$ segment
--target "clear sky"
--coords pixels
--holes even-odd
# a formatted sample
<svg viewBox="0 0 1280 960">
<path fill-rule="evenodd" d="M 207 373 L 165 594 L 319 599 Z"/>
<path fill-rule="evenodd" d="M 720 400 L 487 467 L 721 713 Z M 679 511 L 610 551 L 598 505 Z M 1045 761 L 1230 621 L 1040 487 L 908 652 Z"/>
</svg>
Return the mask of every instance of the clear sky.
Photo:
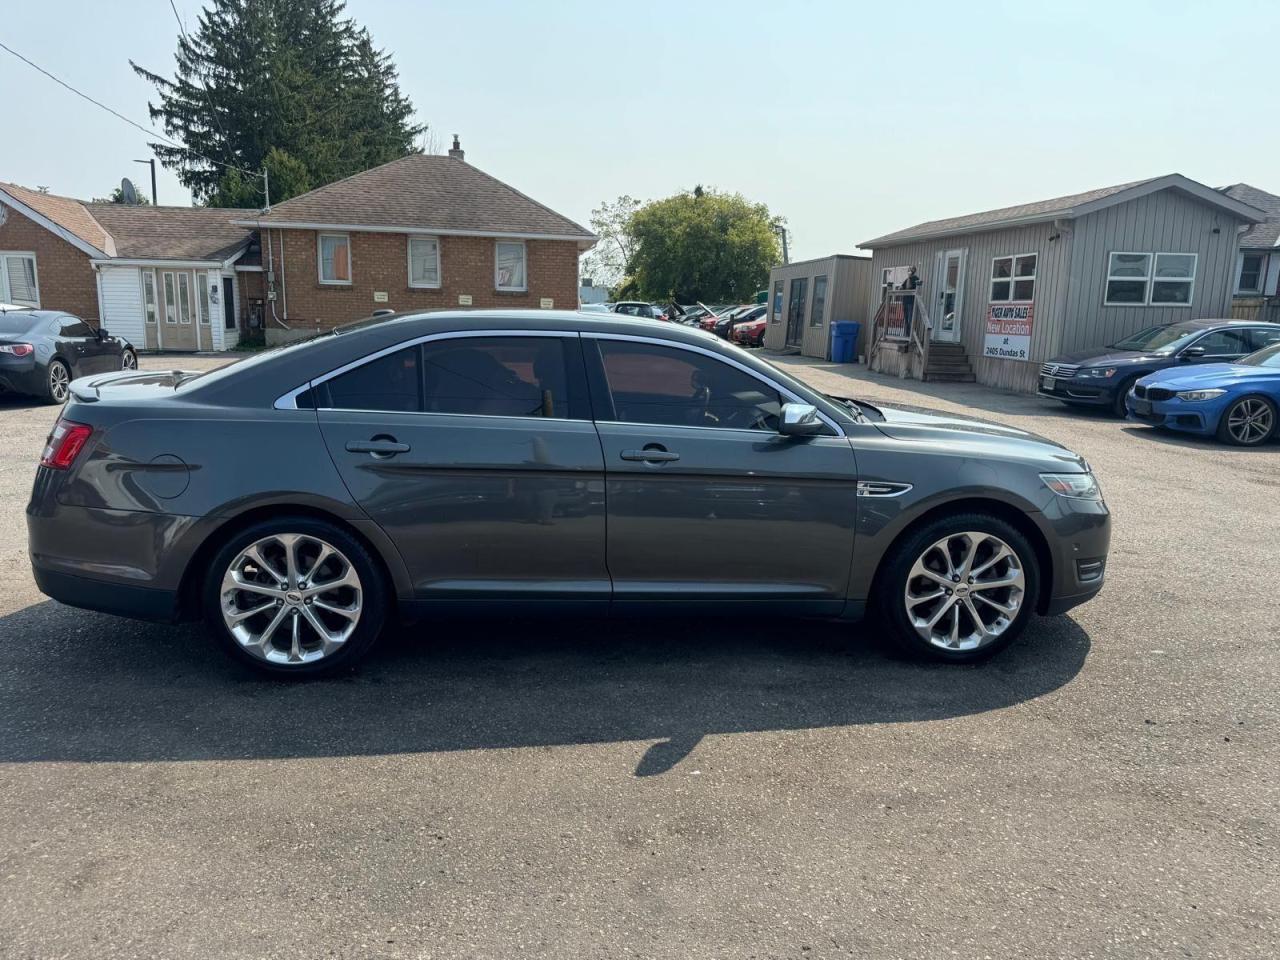
<svg viewBox="0 0 1280 960">
<path fill-rule="evenodd" d="M 469 161 L 584 224 L 598 203 L 625 193 L 649 200 L 700 184 L 741 193 L 789 219 L 793 259 L 851 251 L 859 241 L 915 223 L 1173 172 L 1216 186 L 1243 181 L 1280 194 L 1280 130 L 1274 103 L 1280 12 L 1278 0 L 1003 2 L 878 3 L 529 0 L 422 1 L 349 0 L 348 11 L 394 56 L 419 116 L 441 139 L 459 132 Z M 0 27 L 0 40 L 132 118 L 145 122 L 150 87 L 129 69 L 128 59 L 171 74 L 177 26 L 167 0 L 9 0 Z M 0 132 L 0 178 L 75 196 L 104 196 L 125 175 L 146 186 L 146 137 L 0 52 L 0 91 L 6 110 Z M 186 204 L 191 198 L 168 172 L 160 173 L 161 202 Z M 177 0 L 178 9 L 193 27 L 200 0 Z"/>
</svg>

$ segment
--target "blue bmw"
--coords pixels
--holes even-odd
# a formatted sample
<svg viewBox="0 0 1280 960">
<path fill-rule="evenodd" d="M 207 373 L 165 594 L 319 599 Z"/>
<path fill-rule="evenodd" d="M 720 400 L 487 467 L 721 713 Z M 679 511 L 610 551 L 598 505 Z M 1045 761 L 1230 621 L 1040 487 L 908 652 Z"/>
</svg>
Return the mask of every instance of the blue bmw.
<svg viewBox="0 0 1280 960">
<path fill-rule="evenodd" d="M 1156 372 L 1140 379 L 1126 397 L 1127 409 L 1131 417 L 1150 424 L 1202 435 L 1216 435 L 1220 440 L 1240 446 L 1255 446 L 1265 443 L 1276 434 L 1280 404 L 1280 341 L 1233 362 L 1176 368 Z"/>
</svg>

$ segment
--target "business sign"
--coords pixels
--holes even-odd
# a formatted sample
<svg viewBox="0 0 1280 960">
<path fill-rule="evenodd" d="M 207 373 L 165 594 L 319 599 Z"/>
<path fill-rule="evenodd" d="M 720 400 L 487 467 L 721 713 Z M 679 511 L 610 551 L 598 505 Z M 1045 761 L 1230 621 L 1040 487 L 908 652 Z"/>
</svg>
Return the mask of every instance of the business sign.
<svg viewBox="0 0 1280 960">
<path fill-rule="evenodd" d="M 1028 361 L 1030 357 L 1030 345 L 1034 316 L 1034 303 L 1019 304 L 990 304 L 987 313 L 984 346 L 984 357 L 989 358 Z"/>
</svg>

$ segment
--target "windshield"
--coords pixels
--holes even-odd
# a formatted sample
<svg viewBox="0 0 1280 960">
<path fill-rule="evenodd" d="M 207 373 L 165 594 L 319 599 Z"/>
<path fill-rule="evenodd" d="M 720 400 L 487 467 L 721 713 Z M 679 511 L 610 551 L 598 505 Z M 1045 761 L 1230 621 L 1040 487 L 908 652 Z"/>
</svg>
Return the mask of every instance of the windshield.
<svg viewBox="0 0 1280 960">
<path fill-rule="evenodd" d="M 19 335 L 27 333 L 34 325 L 33 317 L 28 314 L 0 312 L 0 335 Z"/>
<path fill-rule="evenodd" d="M 1280 368 L 1280 342 L 1276 342 L 1235 362 L 1245 365 L 1275 368 Z"/>
<path fill-rule="evenodd" d="M 1167 354 L 1175 352 L 1195 336 L 1203 332 L 1205 328 L 1196 324 L 1184 323 L 1176 323 L 1147 328 L 1129 337 L 1108 346 L 1108 349 L 1128 350 L 1155 353 Z"/>
</svg>

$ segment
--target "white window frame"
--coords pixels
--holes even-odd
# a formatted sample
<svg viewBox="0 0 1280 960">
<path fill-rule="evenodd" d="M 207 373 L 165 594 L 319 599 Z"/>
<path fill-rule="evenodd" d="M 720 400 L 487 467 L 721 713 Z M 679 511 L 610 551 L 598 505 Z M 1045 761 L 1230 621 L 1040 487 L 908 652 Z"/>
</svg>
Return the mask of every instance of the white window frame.
<svg viewBox="0 0 1280 960">
<path fill-rule="evenodd" d="M 196 272 L 195 281 L 198 288 L 197 296 L 195 297 L 199 324 L 211 327 L 209 292 L 209 278 L 207 273 Z"/>
<path fill-rule="evenodd" d="M 35 286 L 35 301 L 32 306 L 36 309 L 40 309 L 40 288 L 38 272 L 38 259 L 34 251 L 0 251 L 0 302 L 26 306 L 13 299 L 9 283 L 7 261 L 3 258 L 12 257 L 20 257 L 29 259 L 32 263 Z"/>
<path fill-rule="evenodd" d="M 1269 263 L 1268 255 L 1265 251 L 1250 250 L 1241 252 L 1236 281 L 1236 294 L 1243 294 L 1261 295 L 1265 289 Z M 1257 257 L 1259 262 L 1257 286 L 1244 288 L 1241 284 L 1244 273 L 1244 266 L 1245 260 L 1250 257 Z"/>
<path fill-rule="evenodd" d="M 494 276 L 495 290 L 506 292 L 528 292 L 528 271 L 527 244 L 522 240 L 495 240 L 494 257 Z M 499 283 L 499 250 L 504 246 L 519 246 L 522 253 L 524 284 L 520 286 L 504 286 Z"/>
<path fill-rule="evenodd" d="M 144 320 L 144 324 L 158 325 L 161 310 L 160 299 L 160 294 L 155 271 L 147 268 L 139 269 Z M 150 278 L 152 299 L 150 317 L 148 317 L 147 286 L 147 279 Z"/>
<path fill-rule="evenodd" d="M 1021 253 L 996 256 L 992 258 L 988 282 L 988 303 L 1006 303 L 1023 304 L 1034 303 L 1035 297 L 1035 290 L 1038 273 L 1039 255 L 1038 251 L 1029 251 Z M 1035 269 L 1030 276 L 1018 276 L 1016 272 L 1018 260 L 1028 257 L 1035 257 Z M 1028 298 L 1014 298 L 1015 284 L 1019 281 L 1032 283 L 1032 296 Z M 991 288 L 994 283 L 1005 282 L 1009 282 L 1009 297 L 996 299 L 992 294 Z M 1010 274 L 1008 278 L 997 278 L 994 273 L 996 263 L 1003 260 L 1010 260 Z"/>
<path fill-rule="evenodd" d="M 1198 273 L 1198 253 L 1183 251 L 1109 251 L 1106 271 L 1103 306 L 1135 307 L 1190 308 L 1194 303 L 1195 286 Z M 1192 261 L 1192 272 L 1189 278 L 1160 278 L 1157 274 L 1157 262 L 1163 256 L 1191 257 Z M 1148 258 L 1146 277 L 1116 276 L 1111 273 L 1114 256 L 1144 256 Z M 1139 302 L 1111 301 L 1108 297 L 1108 289 L 1111 282 L 1135 282 L 1140 280 L 1145 283 L 1144 298 Z M 1155 282 L 1172 283 L 1184 283 L 1188 285 L 1188 297 L 1187 302 L 1153 301 Z"/>
<path fill-rule="evenodd" d="M 319 284 L 339 286 L 351 286 L 353 282 L 352 257 L 350 233 L 330 232 L 318 232 L 317 237 L 317 275 Z M 326 237 L 344 241 L 346 251 L 347 267 L 346 271 L 348 279 L 344 280 L 338 279 L 326 280 L 323 275 L 323 241 Z"/>
<path fill-rule="evenodd" d="M 186 271 L 178 271 L 175 278 L 176 294 L 176 306 L 179 324 L 190 325 L 192 321 L 192 315 L 196 309 L 193 302 L 194 293 L 191 274 Z M 183 293 L 185 289 L 186 295 L 185 307 Z"/>
<path fill-rule="evenodd" d="M 407 269 L 408 287 L 418 289 L 440 289 L 442 285 L 441 250 L 441 244 L 439 236 L 423 235 L 409 235 L 407 239 Z M 435 243 L 435 267 L 436 283 L 413 282 L 413 249 L 414 243 L 429 241 Z"/>
<path fill-rule="evenodd" d="M 1153 253 L 1150 285 L 1148 295 L 1148 302 L 1149 306 L 1167 307 L 1190 308 L 1194 300 L 1196 277 L 1198 273 L 1198 254 L 1191 252 L 1180 252 L 1166 251 Z M 1190 277 L 1160 278 L 1158 269 L 1159 259 L 1163 256 L 1190 257 L 1193 262 Z M 1157 283 L 1185 283 L 1189 289 L 1186 302 L 1154 301 L 1154 288 Z"/>
</svg>

